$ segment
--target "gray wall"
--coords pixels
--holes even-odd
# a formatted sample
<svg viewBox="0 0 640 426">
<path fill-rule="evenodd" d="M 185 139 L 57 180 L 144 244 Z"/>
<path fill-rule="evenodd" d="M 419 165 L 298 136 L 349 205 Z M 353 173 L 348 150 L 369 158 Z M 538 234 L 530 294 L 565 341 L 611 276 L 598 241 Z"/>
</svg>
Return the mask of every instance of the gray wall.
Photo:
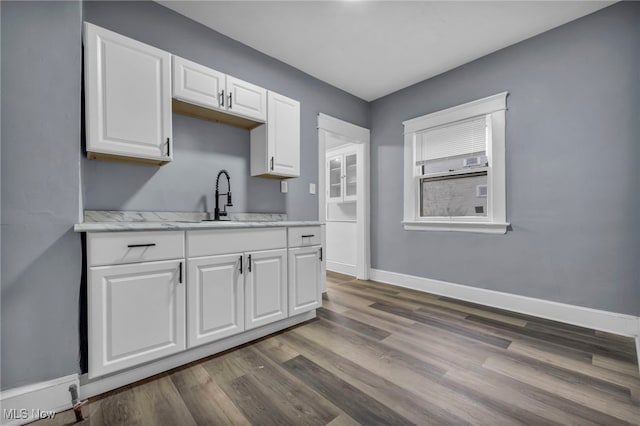
<svg viewBox="0 0 640 426">
<path fill-rule="evenodd" d="M 70 230 L 78 220 L 81 165 L 84 173 L 83 189 L 87 208 L 190 210 L 208 205 L 215 171 L 228 166 L 233 178 L 238 210 L 285 209 L 293 219 L 317 218 L 317 197 L 307 194 L 308 183 L 317 181 L 316 114 L 321 111 L 366 127 L 372 122 L 372 261 L 377 268 L 637 315 L 640 288 L 634 264 L 640 256 L 640 240 L 634 214 L 640 209 L 639 174 L 634 162 L 640 157 L 639 92 L 639 4 L 620 4 L 385 98 L 370 105 L 153 3 L 84 3 L 85 19 L 302 101 L 302 177 L 291 180 L 288 196 L 278 194 L 276 181 L 263 180 L 249 183 L 247 169 L 248 137 L 245 131 L 175 115 L 176 162 L 162 168 L 80 160 L 81 118 L 81 4 L 76 2 L 2 2 L 2 96 L 1 209 L 2 224 L 1 389 L 59 377 L 79 371 L 79 296 L 81 276 L 80 238 Z M 502 91 L 510 90 L 507 132 L 508 214 L 514 230 L 505 236 L 403 231 L 400 224 L 402 213 L 402 120 Z"/>
<path fill-rule="evenodd" d="M 211 210 L 216 171 L 225 167 L 231 172 L 235 211 L 286 211 L 292 219 L 317 219 L 317 195 L 308 194 L 308 183 L 317 182 L 317 144 L 316 115 L 322 112 L 365 126 L 369 125 L 369 104 L 183 17 L 153 2 L 86 2 L 6 2 L 2 1 L 2 128 L 1 201 L 2 233 L 1 356 L 2 390 L 79 372 L 80 334 L 78 330 L 84 321 L 79 309 L 82 270 L 80 237 L 71 230 L 82 208 L 180 211 Z M 89 21 L 299 100 L 302 105 L 301 177 L 290 181 L 288 194 L 280 194 L 278 181 L 249 177 L 249 131 L 174 114 L 175 161 L 163 167 L 143 166 L 81 159 L 81 27 L 84 13 Z M 81 206 L 80 192 L 85 200 Z"/>
<path fill-rule="evenodd" d="M 372 103 L 372 264 L 374 268 L 634 315 L 640 314 L 640 282 L 637 263 L 640 256 L 638 213 L 640 209 L 639 173 L 640 145 L 640 3 L 619 3 L 594 14 L 515 45 L 378 100 Z M 504 235 L 408 231 L 402 229 L 402 180 L 403 156 L 402 121 L 500 92 L 509 90 L 507 120 L 507 214 L 513 230 Z"/>
<path fill-rule="evenodd" d="M 81 4 L 77 2 L 18 2 L 2 2 L 1 35 L 2 146 L 1 159 L 2 204 L 1 367 L 2 389 L 59 377 L 78 371 L 78 302 L 81 272 L 81 238 L 71 230 L 78 220 L 79 202 L 81 62 Z"/>
<path fill-rule="evenodd" d="M 317 113 L 323 112 L 365 127 L 369 126 L 369 104 L 355 97 L 311 77 L 287 65 L 228 38 L 155 3 L 149 2 L 84 2 L 84 19 L 87 21 L 293 98 L 301 102 L 301 177 L 289 180 L 289 193 L 281 194 L 278 180 L 249 177 L 249 131 L 173 114 L 175 150 L 174 160 L 171 164 L 160 167 L 131 165 L 83 159 L 85 209 L 185 211 L 213 210 L 213 190 L 217 171 L 225 167 L 231 174 L 234 205 L 229 211 L 244 212 L 286 212 L 291 219 L 316 219 L 318 215 L 318 197 L 308 193 L 309 183 L 317 183 Z"/>
</svg>

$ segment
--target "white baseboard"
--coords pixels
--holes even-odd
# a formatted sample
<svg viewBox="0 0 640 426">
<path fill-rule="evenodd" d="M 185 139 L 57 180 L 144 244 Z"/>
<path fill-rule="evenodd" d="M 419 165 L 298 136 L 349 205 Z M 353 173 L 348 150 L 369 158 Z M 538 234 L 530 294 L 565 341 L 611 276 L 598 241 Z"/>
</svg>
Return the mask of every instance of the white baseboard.
<svg viewBox="0 0 640 426">
<path fill-rule="evenodd" d="M 135 382 L 209 356 L 265 336 L 275 332 L 309 320 L 316 317 L 316 310 L 301 314 L 254 329 L 208 344 L 190 349 L 180 353 L 118 373 L 89 380 L 87 374 L 83 374 L 80 378 L 80 395 L 83 400 Z"/>
<path fill-rule="evenodd" d="M 346 264 L 338 262 L 332 261 L 327 260 L 326 265 L 326 269 L 329 271 L 335 272 L 347 275 L 356 276 L 356 266 L 354 265 Z"/>
<path fill-rule="evenodd" d="M 543 318 L 584 327 L 630 337 L 635 337 L 637 346 L 640 336 L 640 317 L 584 307 L 479 288 L 381 270 L 371 269 L 370 279 L 381 282 L 480 304 Z"/>
<path fill-rule="evenodd" d="M 7 390 L 0 393 L 0 404 L 2 411 L 2 416 L 0 422 L 1 426 L 12 426 L 21 425 L 32 422 L 41 418 L 49 418 L 53 413 L 57 413 L 72 408 L 71 395 L 69 391 L 69 387 L 74 384 L 79 388 L 79 378 L 78 374 L 74 374 L 52 380 Z"/>
</svg>

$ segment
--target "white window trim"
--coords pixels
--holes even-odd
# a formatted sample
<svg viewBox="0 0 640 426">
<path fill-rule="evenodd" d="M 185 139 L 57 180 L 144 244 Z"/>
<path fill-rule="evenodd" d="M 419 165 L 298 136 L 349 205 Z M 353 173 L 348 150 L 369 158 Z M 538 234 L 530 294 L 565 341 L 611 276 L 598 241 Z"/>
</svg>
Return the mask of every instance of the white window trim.
<svg viewBox="0 0 640 426">
<path fill-rule="evenodd" d="M 436 231 L 454 231 L 505 234 L 510 224 L 506 221 L 506 182 L 505 159 L 505 116 L 507 91 L 498 94 L 412 119 L 403 122 L 404 128 L 404 212 L 403 225 L 405 230 Z M 416 139 L 418 132 L 434 127 L 473 117 L 486 114 L 490 119 L 489 140 L 486 153 L 490 166 L 487 177 L 490 190 L 487 198 L 488 215 L 484 217 L 444 217 L 422 218 L 419 214 L 419 187 L 415 164 Z"/>
</svg>

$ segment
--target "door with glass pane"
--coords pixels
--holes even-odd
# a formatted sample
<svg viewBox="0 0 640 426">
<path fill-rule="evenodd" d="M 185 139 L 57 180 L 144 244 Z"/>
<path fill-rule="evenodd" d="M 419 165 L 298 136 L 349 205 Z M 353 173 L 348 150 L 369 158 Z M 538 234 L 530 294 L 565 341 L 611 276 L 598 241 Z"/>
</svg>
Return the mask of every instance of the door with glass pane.
<svg viewBox="0 0 640 426">
<path fill-rule="evenodd" d="M 327 191 L 328 193 L 327 202 L 340 202 L 343 198 L 343 187 L 342 183 L 343 169 L 343 155 L 339 155 L 328 158 L 327 163 L 327 173 L 328 187 Z"/>
</svg>

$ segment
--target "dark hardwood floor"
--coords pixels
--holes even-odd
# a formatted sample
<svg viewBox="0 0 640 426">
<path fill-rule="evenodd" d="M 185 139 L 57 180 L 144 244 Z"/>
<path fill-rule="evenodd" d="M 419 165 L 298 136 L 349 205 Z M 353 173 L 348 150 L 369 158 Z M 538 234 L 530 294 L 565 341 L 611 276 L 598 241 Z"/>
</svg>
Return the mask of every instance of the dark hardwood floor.
<svg viewBox="0 0 640 426">
<path fill-rule="evenodd" d="M 316 319 L 260 340 L 92 399 L 83 410 L 87 418 L 82 424 L 101 425 L 203 425 L 226 424 L 285 425 L 404 425 L 462 425 L 467 424 L 498 425 L 605 425 L 640 424 L 640 381 L 633 339 L 372 282 L 364 282 L 336 274 L 329 274 L 325 299 Z M 61 425 L 74 423 L 73 412 L 69 411 L 35 425 Z"/>
</svg>

